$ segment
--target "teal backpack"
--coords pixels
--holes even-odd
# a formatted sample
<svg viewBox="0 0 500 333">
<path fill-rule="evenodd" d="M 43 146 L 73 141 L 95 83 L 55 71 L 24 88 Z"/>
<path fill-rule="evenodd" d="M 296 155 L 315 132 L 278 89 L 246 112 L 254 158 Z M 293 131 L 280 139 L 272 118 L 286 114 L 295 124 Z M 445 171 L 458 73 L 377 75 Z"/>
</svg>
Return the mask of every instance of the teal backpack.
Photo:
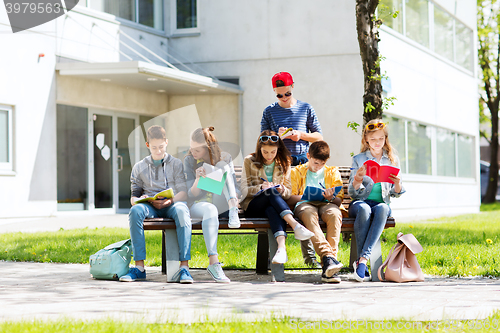
<svg viewBox="0 0 500 333">
<path fill-rule="evenodd" d="M 128 273 L 131 259 L 132 250 L 131 239 L 120 241 L 110 245 L 90 256 L 89 263 L 90 261 L 90 274 L 94 279 L 117 280 L 122 276 Z"/>
</svg>

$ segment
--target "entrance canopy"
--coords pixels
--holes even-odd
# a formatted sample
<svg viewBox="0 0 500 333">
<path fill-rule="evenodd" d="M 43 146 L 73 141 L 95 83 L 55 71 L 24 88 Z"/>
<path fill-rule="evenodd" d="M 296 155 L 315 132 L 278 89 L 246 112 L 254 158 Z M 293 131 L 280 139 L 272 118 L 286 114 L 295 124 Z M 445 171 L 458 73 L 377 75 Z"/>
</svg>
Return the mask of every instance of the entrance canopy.
<svg viewBox="0 0 500 333">
<path fill-rule="evenodd" d="M 126 62 L 102 63 L 57 63 L 56 68 L 60 75 L 75 77 L 111 83 L 128 87 L 144 90 L 175 95 L 224 94 L 242 94 L 243 92 L 239 85 L 223 82 L 213 78 L 191 73 L 176 69 L 140 61 L 128 61 Z"/>
</svg>

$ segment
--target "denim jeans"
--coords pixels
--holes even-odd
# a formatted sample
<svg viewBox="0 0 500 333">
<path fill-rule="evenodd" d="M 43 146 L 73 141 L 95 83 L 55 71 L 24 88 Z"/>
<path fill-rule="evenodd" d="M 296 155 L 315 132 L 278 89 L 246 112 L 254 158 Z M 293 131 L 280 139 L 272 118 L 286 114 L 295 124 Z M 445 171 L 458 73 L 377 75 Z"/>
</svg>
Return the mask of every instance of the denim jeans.
<svg viewBox="0 0 500 333">
<path fill-rule="evenodd" d="M 148 203 L 142 203 L 132 206 L 129 212 L 129 226 L 133 249 L 133 256 L 135 261 L 144 260 L 146 257 L 145 236 L 144 235 L 143 222 L 145 218 L 155 218 L 160 217 L 167 218 L 171 218 L 175 220 L 178 244 L 179 246 L 179 257 L 180 261 L 190 260 L 191 240 L 191 221 L 188 208 L 185 202 L 175 202 L 174 204 L 162 209 L 157 209 Z"/>
<path fill-rule="evenodd" d="M 208 256 L 217 255 L 217 242 L 218 232 L 219 226 L 218 211 L 217 207 L 213 204 L 208 202 L 199 202 L 192 205 L 190 209 L 191 217 L 196 218 L 202 218 L 202 229 Z"/>
<path fill-rule="evenodd" d="M 299 164 L 304 164 L 308 162 L 307 154 L 305 152 L 304 154 L 298 155 L 292 155 L 292 161 L 291 165 L 294 166 L 301 165 Z"/>
<path fill-rule="evenodd" d="M 387 204 L 369 200 L 363 201 L 359 200 L 351 203 L 349 210 L 349 217 L 355 217 L 354 229 L 356 240 L 358 258 L 363 257 L 369 259 L 373 248 L 379 239 L 384 229 L 387 219 L 391 213 L 391 208 Z"/>
<path fill-rule="evenodd" d="M 283 217 L 288 214 L 292 214 L 292 212 L 287 204 L 276 189 L 262 192 L 251 200 L 244 214 L 248 217 L 268 217 L 271 229 L 275 237 L 282 236 L 286 236 L 286 227 L 287 223 L 283 220 Z"/>
</svg>

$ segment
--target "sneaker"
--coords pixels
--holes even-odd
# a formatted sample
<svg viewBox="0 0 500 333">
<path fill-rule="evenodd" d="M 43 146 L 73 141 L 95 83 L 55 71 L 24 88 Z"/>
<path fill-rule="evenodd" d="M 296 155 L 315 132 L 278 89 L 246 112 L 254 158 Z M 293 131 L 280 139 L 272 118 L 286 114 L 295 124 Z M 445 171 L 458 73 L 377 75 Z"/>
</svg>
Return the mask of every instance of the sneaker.
<svg viewBox="0 0 500 333">
<path fill-rule="evenodd" d="M 119 281 L 126 282 L 132 282 L 138 280 L 145 280 L 146 278 L 146 271 L 142 272 L 137 268 L 136 267 L 132 267 L 126 275 L 121 276 L 119 279 Z"/>
<path fill-rule="evenodd" d="M 363 282 L 370 281 L 370 275 L 366 276 L 367 274 L 367 269 L 366 264 L 362 263 L 359 263 L 359 261 L 355 261 L 353 264 L 354 271 L 353 276 L 355 280 L 359 282 Z"/>
<path fill-rule="evenodd" d="M 309 257 L 305 259 L 304 258 L 304 263 L 309 267 L 315 269 L 321 269 L 322 267 L 320 263 L 319 263 L 315 257 L 313 258 Z"/>
<path fill-rule="evenodd" d="M 275 255 L 272 260 L 272 263 L 275 264 L 283 264 L 287 262 L 287 256 L 286 249 L 280 248 L 279 247 Z"/>
<path fill-rule="evenodd" d="M 194 281 L 188 270 L 185 268 L 180 268 L 180 281 L 178 282 L 185 284 L 190 284 L 194 282 Z"/>
<path fill-rule="evenodd" d="M 322 258 L 323 266 L 322 265 L 323 273 L 326 277 L 331 277 L 335 274 L 338 273 L 343 266 L 343 264 L 339 262 L 333 257 L 329 256 L 326 256 Z"/>
<path fill-rule="evenodd" d="M 230 208 L 229 211 L 229 218 L 228 227 L 231 228 L 240 228 L 241 223 L 240 222 L 238 212 L 238 208 Z"/>
<path fill-rule="evenodd" d="M 314 234 L 302 225 L 298 223 L 295 228 L 294 231 L 294 233 L 295 239 L 300 240 L 307 240 L 314 236 Z"/>
<path fill-rule="evenodd" d="M 207 270 L 212 277 L 216 282 L 225 283 L 229 283 L 230 279 L 225 275 L 222 269 L 222 267 L 220 263 L 214 263 L 216 264 L 208 265 Z"/>
<path fill-rule="evenodd" d="M 321 277 L 321 281 L 327 283 L 340 283 L 341 281 L 340 276 L 339 278 L 338 274 L 333 274 L 332 276 L 328 277 L 327 277 L 324 272 Z"/>
</svg>

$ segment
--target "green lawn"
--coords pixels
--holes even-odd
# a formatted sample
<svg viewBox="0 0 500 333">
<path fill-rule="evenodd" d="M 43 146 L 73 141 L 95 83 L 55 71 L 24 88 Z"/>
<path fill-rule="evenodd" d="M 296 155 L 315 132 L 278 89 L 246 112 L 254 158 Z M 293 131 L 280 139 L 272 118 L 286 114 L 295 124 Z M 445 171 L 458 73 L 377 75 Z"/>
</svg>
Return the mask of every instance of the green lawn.
<svg viewBox="0 0 500 333">
<path fill-rule="evenodd" d="M 303 321 L 293 318 L 276 319 L 272 318 L 256 322 L 244 322 L 236 320 L 231 320 L 220 322 L 209 321 L 190 324 L 158 323 L 131 323 L 116 321 L 110 319 L 101 321 L 87 321 L 75 320 L 6 322 L 0 323 L 0 332 L 9 333 L 28 332 L 32 333 L 45 332 L 57 333 L 64 332 L 139 332 L 150 333 L 201 332 L 215 332 L 219 333 L 232 332 L 244 333 L 249 332 L 295 332 L 299 331 L 312 332 L 338 331 L 361 332 L 432 332 L 436 331 L 467 332 L 499 331 L 500 323 L 500 316 L 498 312 L 483 320 L 475 320 L 420 322 L 398 321 L 394 320 L 388 321 L 383 320 L 371 321 Z"/>
<path fill-rule="evenodd" d="M 481 213 L 436 219 L 425 223 L 398 223 L 396 228 L 385 230 L 382 236 L 382 249 L 384 259 L 395 243 L 398 232 L 413 233 L 425 249 L 417 257 L 425 274 L 448 276 L 464 276 L 475 275 L 499 277 L 500 237 L 500 210 L 492 210 L 490 206 L 486 206 Z M 0 234 L 0 260 L 71 263 L 88 263 L 89 256 L 107 245 L 129 237 L 128 230 L 121 228 L 103 228 L 87 229 L 61 230 L 54 232 L 28 233 L 16 233 Z M 218 247 L 220 260 L 229 268 L 255 268 L 257 235 L 219 235 Z M 146 231 L 148 258 L 145 265 L 152 266 L 161 266 L 161 231 Z M 192 239 L 192 256 L 191 267 L 207 267 L 208 261 L 203 236 L 195 235 Z M 287 248 L 289 260 L 285 267 L 292 268 L 303 267 L 299 242 L 291 235 L 287 240 Z M 349 261 L 349 243 L 340 243 L 339 260 L 346 265 Z"/>
</svg>

